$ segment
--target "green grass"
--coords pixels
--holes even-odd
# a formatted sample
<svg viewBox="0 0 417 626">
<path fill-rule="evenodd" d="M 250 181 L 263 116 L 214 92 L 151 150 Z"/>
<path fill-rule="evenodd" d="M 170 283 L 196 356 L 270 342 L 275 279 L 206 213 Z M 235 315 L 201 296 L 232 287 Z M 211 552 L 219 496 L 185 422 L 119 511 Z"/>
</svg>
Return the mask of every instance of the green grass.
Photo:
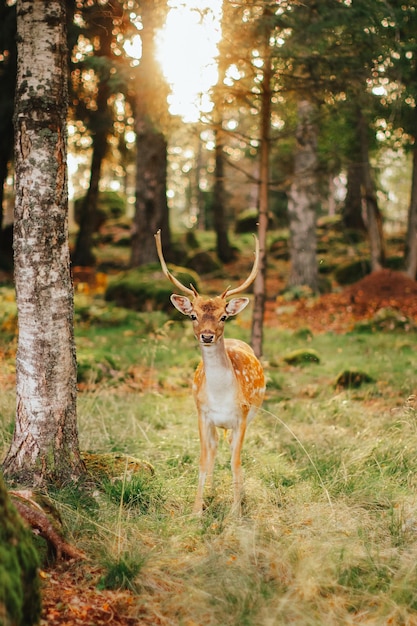
<svg viewBox="0 0 417 626">
<path fill-rule="evenodd" d="M 84 489 L 69 487 L 50 494 L 61 514 L 67 534 L 101 569 L 100 588 L 128 588 L 135 593 L 139 613 L 158 623 L 252 626 L 291 624 L 301 626 L 411 624 L 417 621 L 417 501 L 416 496 L 417 402 L 414 396 L 417 359 L 414 335 L 401 333 L 352 333 L 347 335 L 294 333 L 281 329 L 266 329 L 264 361 L 269 384 L 265 405 L 249 428 L 244 445 L 245 499 L 241 519 L 231 516 L 232 493 L 228 443 L 221 437 L 212 491 L 207 494 L 207 508 L 201 520 L 190 516 L 196 487 L 199 449 L 196 414 L 188 385 L 199 357 L 190 326 L 163 316 L 101 309 L 97 303 L 95 312 L 81 312 L 76 331 L 79 360 L 95 367 L 103 363 L 100 376 L 87 378 L 77 401 L 81 449 L 96 452 L 120 452 L 151 462 L 156 474 L 125 475 Z M 14 389 L 8 388 L 0 397 L 0 448 L 4 455 L 11 437 L 14 409 Z M 336 389 L 336 376 L 347 368 L 364 371 L 375 380 L 356 389 Z M 315 350 L 320 361 L 289 365 L 283 357 L 292 350 Z M 227 335 L 248 339 L 250 319 L 248 314 L 228 324 Z M 12 367 L 12 354 L 3 367 Z"/>
</svg>

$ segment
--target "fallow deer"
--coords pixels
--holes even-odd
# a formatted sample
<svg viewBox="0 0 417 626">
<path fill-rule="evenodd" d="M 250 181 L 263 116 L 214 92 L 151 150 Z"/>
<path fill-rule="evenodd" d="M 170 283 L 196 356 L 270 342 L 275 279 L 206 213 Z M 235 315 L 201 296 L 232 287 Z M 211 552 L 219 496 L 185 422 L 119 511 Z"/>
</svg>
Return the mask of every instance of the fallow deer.
<svg viewBox="0 0 417 626">
<path fill-rule="evenodd" d="M 241 340 L 224 338 L 224 326 L 228 317 L 238 314 L 247 306 L 249 299 L 245 297 L 226 299 L 246 290 L 256 277 L 259 261 L 259 244 L 257 238 L 254 264 L 248 277 L 239 287 L 232 289 L 228 287 L 221 295 L 212 298 L 201 296 L 192 284 L 189 288 L 182 284 L 168 269 L 163 256 L 160 231 L 155 236 L 158 255 L 164 275 L 187 296 L 171 294 L 172 304 L 182 313 L 192 320 L 194 333 L 200 347 L 202 359 L 195 372 L 193 384 L 193 395 L 197 407 L 200 442 L 200 454 L 198 487 L 193 512 L 200 515 L 204 507 L 203 496 L 204 486 L 207 478 L 211 481 L 213 473 L 218 441 L 217 427 L 230 432 L 228 438 L 231 449 L 231 467 L 233 476 L 234 492 L 233 511 L 240 513 L 243 485 L 243 478 L 241 464 L 241 451 L 247 427 L 261 405 L 265 394 L 265 380 L 262 366 L 250 346 Z"/>
</svg>

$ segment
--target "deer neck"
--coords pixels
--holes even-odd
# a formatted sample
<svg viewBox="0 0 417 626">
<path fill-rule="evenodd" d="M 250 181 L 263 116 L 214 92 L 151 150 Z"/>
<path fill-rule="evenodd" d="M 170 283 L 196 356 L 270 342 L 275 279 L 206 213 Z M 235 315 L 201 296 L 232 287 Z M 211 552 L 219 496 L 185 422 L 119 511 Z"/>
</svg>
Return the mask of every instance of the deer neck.
<svg viewBox="0 0 417 626">
<path fill-rule="evenodd" d="M 222 385 L 230 384 L 234 377 L 232 365 L 225 347 L 224 339 L 223 337 L 214 344 L 206 345 L 201 345 L 201 352 L 207 383 L 211 380 L 221 383 Z"/>
</svg>

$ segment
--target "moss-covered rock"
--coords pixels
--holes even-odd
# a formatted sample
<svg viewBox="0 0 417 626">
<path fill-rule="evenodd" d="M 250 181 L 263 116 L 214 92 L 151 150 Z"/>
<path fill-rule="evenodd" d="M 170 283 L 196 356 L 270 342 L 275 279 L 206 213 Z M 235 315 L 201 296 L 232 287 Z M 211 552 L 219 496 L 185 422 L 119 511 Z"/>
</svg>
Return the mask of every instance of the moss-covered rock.
<svg viewBox="0 0 417 626">
<path fill-rule="evenodd" d="M 174 287 L 163 274 L 158 264 L 151 264 L 143 267 L 133 269 L 119 274 L 110 280 L 105 293 L 105 301 L 113 301 L 119 306 L 140 311 L 151 311 L 160 310 L 172 314 L 173 308 L 169 297 L 173 293 Z M 169 269 L 186 287 L 191 283 L 198 289 L 198 275 L 190 269 L 170 265 Z"/>
<path fill-rule="evenodd" d="M 392 307 L 384 307 L 379 309 L 371 319 L 361 321 L 356 324 L 354 328 L 356 332 L 392 332 L 396 331 L 411 332 L 417 332 L 417 326 L 412 318 L 408 317 L 401 311 Z"/>
<path fill-rule="evenodd" d="M 191 269 L 200 275 L 209 274 L 213 272 L 219 271 L 222 267 L 220 262 L 215 253 L 201 250 L 194 253 L 189 256 L 186 262 L 187 268 Z"/>
<path fill-rule="evenodd" d="M 155 471 L 153 466 L 150 463 L 122 453 L 104 453 L 82 452 L 82 458 L 89 473 L 95 480 L 121 478 L 144 472 L 147 474 L 154 475 Z"/>
<path fill-rule="evenodd" d="M 126 200 L 124 196 L 114 191 L 104 191 L 99 193 L 97 205 L 97 209 L 94 216 L 94 230 L 96 231 L 109 219 L 121 217 L 126 213 Z M 74 218 L 76 223 L 78 224 L 80 219 L 81 209 L 84 197 L 80 197 L 75 200 L 74 205 Z"/>
<path fill-rule="evenodd" d="M 33 543 L 31 532 L 22 522 L 7 493 L 2 477 L 0 475 L 0 626 L 31 626 L 39 621 L 41 609 L 41 603 L 38 571 L 39 559 Z"/>
<path fill-rule="evenodd" d="M 320 363 L 320 358 L 316 351 L 308 349 L 299 349 L 291 352 L 283 356 L 283 360 L 287 363 L 293 365 L 297 365 L 313 363 Z"/>
<path fill-rule="evenodd" d="M 353 284 L 363 278 L 370 273 L 371 269 L 370 261 L 367 259 L 357 259 L 340 265 L 335 269 L 334 276 L 335 280 L 341 285 Z"/>
<path fill-rule="evenodd" d="M 352 369 L 348 369 L 343 371 L 337 376 L 335 384 L 336 388 L 359 388 L 362 384 L 374 382 L 374 380 L 366 373 L 362 371 Z"/>
</svg>

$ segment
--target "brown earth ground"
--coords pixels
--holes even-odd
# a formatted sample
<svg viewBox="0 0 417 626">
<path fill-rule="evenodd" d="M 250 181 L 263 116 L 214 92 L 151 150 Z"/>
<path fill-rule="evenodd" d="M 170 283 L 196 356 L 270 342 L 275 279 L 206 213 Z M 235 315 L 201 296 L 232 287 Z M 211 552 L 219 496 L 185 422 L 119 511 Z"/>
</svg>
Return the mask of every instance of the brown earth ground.
<svg viewBox="0 0 417 626">
<path fill-rule="evenodd" d="M 388 307 L 399 311 L 412 320 L 417 321 L 417 282 L 408 277 L 404 273 L 384 269 L 367 276 L 358 282 L 340 291 L 322 295 L 318 298 L 307 298 L 289 302 L 282 296 L 278 296 L 276 300 L 267 302 L 265 320 L 267 326 L 279 325 L 284 328 L 295 329 L 301 327 L 308 327 L 314 332 L 347 332 L 359 321 L 372 318 L 378 310 Z M 271 291 L 275 288 L 271 279 Z"/>
<path fill-rule="evenodd" d="M 289 301 L 282 295 L 266 303 L 265 324 L 271 327 L 277 325 L 284 328 L 308 327 L 314 332 L 347 332 L 358 321 L 371 318 L 381 308 L 389 307 L 399 310 L 406 316 L 417 322 L 417 283 L 401 273 L 387 270 L 382 270 L 366 277 L 360 281 L 338 292 L 326 294 L 318 298 L 311 298 Z M 70 626 L 82 625 L 101 626 L 107 623 L 116 626 L 151 625 L 155 626 L 166 624 L 166 619 L 150 612 L 150 608 L 145 606 L 141 607 L 137 597 L 127 591 L 101 591 L 96 587 L 101 573 L 86 562 L 82 563 L 67 562 L 61 563 L 45 572 L 41 572 L 43 596 L 42 626 Z M 268 280 L 268 293 L 278 293 L 285 286 L 271 276 Z"/>
</svg>

